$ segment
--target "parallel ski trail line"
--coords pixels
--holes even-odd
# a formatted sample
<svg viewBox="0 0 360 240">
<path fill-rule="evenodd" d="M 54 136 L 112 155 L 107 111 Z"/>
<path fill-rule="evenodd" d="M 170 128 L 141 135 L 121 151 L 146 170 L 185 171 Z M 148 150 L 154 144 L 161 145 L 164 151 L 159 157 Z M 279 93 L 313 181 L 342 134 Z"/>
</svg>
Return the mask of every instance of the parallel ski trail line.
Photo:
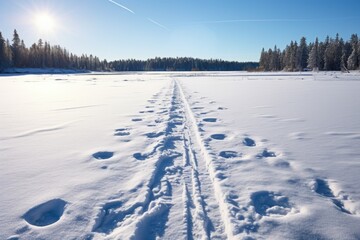
<svg viewBox="0 0 360 240">
<path fill-rule="evenodd" d="M 211 179 L 212 185 L 214 192 L 214 196 L 218 204 L 221 216 L 221 220 L 224 226 L 225 233 L 228 239 L 235 239 L 234 232 L 234 227 L 232 223 L 232 216 L 230 212 L 230 209 L 227 204 L 226 200 L 226 196 L 223 192 L 221 188 L 220 183 L 216 177 L 216 171 L 214 166 L 212 162 L 212 159 L 205 147 L 205 145 L 200 134 L 195 117 L 180 85 L 176 79 L 175 84 L 179 90 L 180 96 L 184 105 L 186 118 L 192 133 L 193 133 L 196 143 L 199 148 L 202 159 L 205 161 L 207 170 L 209 175 Z"/>
<path fill-rule="evenodd" d="M 184 183 L 185 213 L 185 219 L 188 225 L 188 235 L 191 233 L 191 236 L 187 237 L 190 238 L 197 237 L 194 239 L 210 239 L 211 221 L 207 215 L 204 197 L 201 192 L 201 184 L 198 175 L 197 163 L 195 158 L 194 153 L 191 147 L 191 142 L 188 131 L 188 129 L 185 125 L 184 130 L 184 143 L 184 168 L 183 175 Z M 189 220 L 193 221 L 189 224 Z"/>
<path fill-rule="evenodd" d="M 182 168 L 181 180 L 183 184 L 182 192 L 182 198 L 183 200 L 182 207 L 184 223 L 186 228 L 186 239 L 208 239 L 223 238 L 223 225 L 220 216 L 216 208 L 207 208 L 208 205 L 217 205 L 214 196 L 214 192 L 209 178 L 207 182 L 200 180 L 199 175 L 207 175 L 206 168 L 199 169 L 195 151 L 191 140 L 189 122 L 187 118 L 185 107 L 183 100 L 181 97 L 179 86 L 174 82 L 174 92 L 173 101 L 178 103 L 179 112 L 178 118 L 183 120 L 181 125 L 178 125 L 176 133 L 178 134 L 177 138 L 183 140 L 176 143 L 176 147 L 180 153 L 182 149 L 182 162 L 177 162 L 176 166 Z M 179 202 L 174 204 L 180 206 Z M 203 186 L 204 191 L 201 190 Z M 216 230 L 214 227 L 216 225 Z"/>
</svg>

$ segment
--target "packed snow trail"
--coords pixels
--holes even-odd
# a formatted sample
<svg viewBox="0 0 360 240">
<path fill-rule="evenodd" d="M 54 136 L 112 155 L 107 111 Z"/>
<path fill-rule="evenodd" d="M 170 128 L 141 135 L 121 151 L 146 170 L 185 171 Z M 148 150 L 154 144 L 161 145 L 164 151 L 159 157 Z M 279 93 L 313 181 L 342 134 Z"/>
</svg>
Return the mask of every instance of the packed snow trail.
<svg viewBox="0 0 360 240">
<path fill-rule="evenodd" d="M 151 137 L 162 137 L 149 153 L 135 153 L 133 157 L 140 161 L 147 161 L 151 159 L 156 159 L 151 177 L 148 181 L 146 193 L 143 200 L 136 202 L 125 209 L 121 201 L 112 201 L 105 204 L 99 214 L 93 227 L 93 232 L 98 233 L 107 238 L 123 238 L 125 232 L 129 232 L 130 228 L 133 233 L 129 237 L 133 239 L 155 239 L 159 237 L 166 239 L 173 238 L 198 239 L 223 239 L 231 236 L 227 228 L 229 224 L 226 216 L 223 201 L 220 197 L 221 193 L 217 184 L 214 179 L 214 174 L 209 168 L 209 160 L 206 160 L 207 155 L 200 139 L 197 127 L 190 109 L 179 84 L 173 80 L 172 87 L 172 94 L 166 96 L 170 97 L 168 116 L 163 134 L 155 134 Z M 178 215 L 182 212 L 183 216 Z"/>
<path fill-rule="evenodd" d="M 223 198 L 224 195 L 221 189 L 220 184 L 217 180 L 216 176 L 216 172 L 211 162 L 211 158 L 206 150 L 199 131 L 194 115 L 178 82 L 176 80 L 176 85 L 178 86 L 181 98 L 184 105 L 186 118 L 188 125 L 188 131 L 192 132 L 194 136 L 196 143 L 198 147 L 199 156 L 201 160 L 203 166 L 207 167 L 202 169 L 203 172 L 206 171 L 210 179 L 215 198 L 221 215 L 222 223 L 224 225 L 224 229 L 225 233 L 228 238 L 233 238 L 233 231 L 230 217 L 228 213 L 228 208 Z"/>
</svg>

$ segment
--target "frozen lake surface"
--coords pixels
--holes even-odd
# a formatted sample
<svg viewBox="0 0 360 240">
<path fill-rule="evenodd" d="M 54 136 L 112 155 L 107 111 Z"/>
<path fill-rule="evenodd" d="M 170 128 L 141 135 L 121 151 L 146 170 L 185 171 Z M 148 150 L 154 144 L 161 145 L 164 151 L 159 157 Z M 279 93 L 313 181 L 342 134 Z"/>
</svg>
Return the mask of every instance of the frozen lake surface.
<svg viewBox="0 0 360 240">
<path fill-rule="evenodd" d="M 234 72 L 154 72 L 144 73 L 0 76 L 0 239 L 244 239 L 360 239 L 360 73 L 256 73 Z"/>
</svg>

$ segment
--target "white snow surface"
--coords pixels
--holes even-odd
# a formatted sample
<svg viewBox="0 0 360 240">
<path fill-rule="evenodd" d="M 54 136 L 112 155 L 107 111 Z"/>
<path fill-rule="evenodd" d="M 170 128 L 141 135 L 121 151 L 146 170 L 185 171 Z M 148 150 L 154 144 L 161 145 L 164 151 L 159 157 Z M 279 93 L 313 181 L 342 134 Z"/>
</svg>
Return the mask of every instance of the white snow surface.
<svg viewBox="0 0 360 240">
<path fill-rule="evenodd" d="M 0 76 L 0 239 L 242 239 L 360 239 L 360 72 L 343 73 L 335 72 L 312 73 L 178 72 L 84 74 Z"/>
</svg>

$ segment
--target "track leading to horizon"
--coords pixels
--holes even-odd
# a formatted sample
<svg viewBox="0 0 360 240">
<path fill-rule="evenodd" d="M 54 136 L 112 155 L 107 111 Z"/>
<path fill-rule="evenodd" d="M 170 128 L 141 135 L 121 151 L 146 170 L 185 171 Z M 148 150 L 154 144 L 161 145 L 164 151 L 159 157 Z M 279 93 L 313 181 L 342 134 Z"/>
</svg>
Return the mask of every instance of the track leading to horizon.
<svg viewBox="0 0 360 240">
<path fill-rule="evenodd" d="M 168 95 L 169 101 L 163 100 L 167 106 L 166 116 L 163 117 L 165 122 L 165 129 L 148 135 L 149 138 L 155 138 L 159 140 L 150 151 L 134 153 L 133 157 L 140 161 L 147 161 L 154 158 L 154 167 L 151 175 L 146 185 L 146 193 L 140 201 L 135 201 L 131 206 L 124 208 L 121 202 L 113 201 L 106 203 L 99 214 L 93 227 L 93 232 L 112 238 L 120 237 L 125 229 L 132 228 L 134 239 L 154 239 L 158 237 L 167 239 L 174 238 L 197 239 L 222 239 L 229 237 L 228 220 L 221 197 L 221 193 L 209 161 L 208 156 L 201 140 L 193 114 L 178 82 L 173 80 Z"/>
</svg>

